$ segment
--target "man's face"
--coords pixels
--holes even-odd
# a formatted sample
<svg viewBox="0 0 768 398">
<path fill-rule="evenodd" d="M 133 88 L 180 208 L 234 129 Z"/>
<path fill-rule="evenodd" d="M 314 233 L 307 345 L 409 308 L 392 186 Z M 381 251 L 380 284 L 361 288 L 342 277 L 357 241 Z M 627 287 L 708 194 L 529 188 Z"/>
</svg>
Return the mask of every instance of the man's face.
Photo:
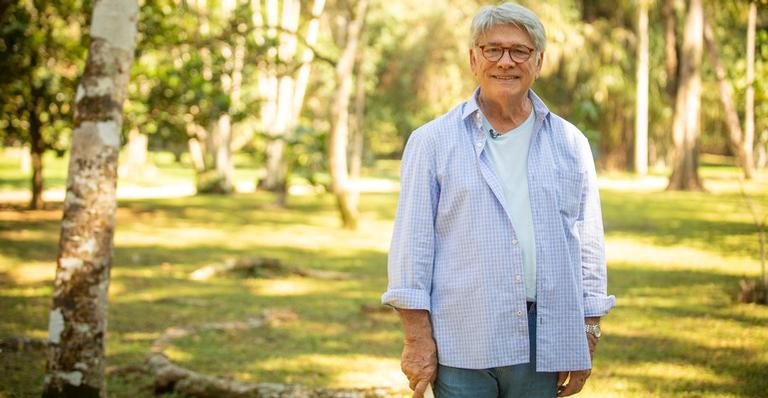
<svg viewBox="0 0 768 398">
<path fill-rule="evenodd" d="M 499 25 L 490 29 L 469 52 L 472 71 L 477 80 L 484 98 L 488 100 L 503 103 L 515 99 L 522 100 L 525 96 L 540 72 L 542 55 L 533 51 L 527 60 L 520 62 L 513 61 L 511 51 L 515 51 L 520 54 L 516 49 L 525 50 L 534 48 L 533 42 L 527 33 L 514 25 Z M 494 62 L 486 59 L 480 47 L 493 49 L 501 47 L 511 49 L 503 52 L 500 59 Z"/>
</svg>

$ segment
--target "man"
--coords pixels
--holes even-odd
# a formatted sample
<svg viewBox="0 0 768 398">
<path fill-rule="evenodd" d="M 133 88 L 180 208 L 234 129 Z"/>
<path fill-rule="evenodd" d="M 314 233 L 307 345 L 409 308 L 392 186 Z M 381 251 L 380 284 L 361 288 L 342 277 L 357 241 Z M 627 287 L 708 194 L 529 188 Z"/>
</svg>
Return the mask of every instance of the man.
<svg viewBox="0 0 768 398">
<path fill-rule="evenodd" d="M 593 159 L 586 139 L 577 128 L 551 112 L 530 88 L 540 72 L 546 40 L 543 25 L 532 11 L 518 5 L 510 3 L 481 9 L 471 24 L 470 66 L 479 86 L 472 97 L 449 112 L 414 131 L 403 155 L 400 196 L 388 264 L 389 286 L 381 301 L 399 310 L 404 332 L 402 367 L 417 398 L 433 383 L 437 398 L 470 397 L 554 397 L 579 393 L 591 371 L 591 356 L 600 335 L 599 320 L 613 308 L 616 298 L 608 296 L 601 213 Z"/>
</svg>

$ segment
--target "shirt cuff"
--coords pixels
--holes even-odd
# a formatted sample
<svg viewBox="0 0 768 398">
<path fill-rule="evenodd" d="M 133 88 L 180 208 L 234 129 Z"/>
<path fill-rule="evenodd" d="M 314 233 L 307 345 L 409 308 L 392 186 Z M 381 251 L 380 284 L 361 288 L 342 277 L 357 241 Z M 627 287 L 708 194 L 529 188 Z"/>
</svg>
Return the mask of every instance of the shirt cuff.
<svg viewBox="0 0 768 398">
<path fill-rule="evenodd" d="M 611 295 L 610 296 L 594 297 L 584 297 L 584 303 L 585 317 L 601 317 L 607 315 L 616 304 L 616 300 L 615 296 Z"/>
<path fill-rule="evenodd" d="M 390 306 L 401 309 L 425 310 L 430 311 L 430 297 L 428 293 L 423 290 L 413 289 L 390 289 L 383 294 L 381 298 L 381 303 Z"/>
</svg>

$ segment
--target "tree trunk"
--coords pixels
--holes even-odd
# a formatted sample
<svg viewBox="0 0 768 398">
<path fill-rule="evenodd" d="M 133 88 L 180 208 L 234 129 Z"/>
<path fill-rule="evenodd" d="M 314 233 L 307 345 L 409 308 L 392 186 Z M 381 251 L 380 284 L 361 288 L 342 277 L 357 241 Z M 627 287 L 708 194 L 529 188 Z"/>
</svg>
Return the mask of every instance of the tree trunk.
<svg viewBox="0 0 768 398">
<path fill-rule="evenodd" d="M 49 319 L 49 344 L 47 365 L 42 397 L 106 397 L 104 374 L 104 346 L 107 330 L 107 302 L 116 206 L 117 163 L 122 123 L 122 109 L 135 48 L 138 7 L 137 1 L 97 0 L 94 5 L 91 27 L 91 43 L 88 57 L 75 100 L 74 126 L 60 239 L 52 307 Z"/>
<path fill-rule="evenodd" d="M 754 173 L 754 167 L 751 154 L 751 150 L 747 154 L 743 142 L 744 135 L 741 128 L 739 118 L 733 98 L 732 88 L 726 78 L 726 73 L 719 56 L 717 42 L 711 27 L 705 17 L 704 26 L 704 37 L 710 61 L 715 72 L 718 83 L 720 97 L 726 117 L 726 123 L 729 132 L 728 139 L 732 152 L 736 156 L 738 163 L 742 167 L 745 179 L 751 179 Z"/>
<path fill-rule="evenodd" d="M 225 113 L 220 115 L 215 127 L 213 135 L 215 152 L 214 155 L 214 166 L 215 174 L 218 182 L 212 192 L 223 194 L 228 194 L 234 191 L 234 168 L 231 151 L 232 131 L 231 119 L 229 113 Z"/>
<path fill-rule="evenodd" d="M 358 0 L 353 19 L 347 25 L 346 43 L 336 67 L 336 79 L 338 84 L 332 108 L 333 121 L 329 138 L 328 149 L 329 169 L 331 177 L 331 185 L 332 191 L 336 198 L 343 226 L 348 229 L 356 229 L 358 220 L 357 194 L 349 179 L 347 165 L 347 152 L 349 121 L 349 108 L 353 85 L 353 72 L 355 56 L 359 39 L 361 35 L 367 10 L 368 0 Z"/>
<path fill-rule="evenodd" d="M 745 155 L 745 178 L 751 178 L 754 171 L 755 164 L 753 154 L 755 137 L 754 114 L 754 79 L 755 57 L 755 42 L 757 6 L 755 1 L 751 1 L 749 11 L 747 33 L 747 61 L 746 81 L 745 108 L 745 117 L 744 138 L 742 148 Z M 747 169 L 752 173 L 747 176 Z"/>
<path fill-rule="evenodd" d="M 703 47 L 703 17 L 702 0 L 690 0 L 686 16 L 683 43 L 680 59 L 680 78 L 676 96 L 674 122 L 674 137 L 675 150 L 672 173 L 669 180 L 668 190 L 683 190 L 700 191 L 704 189 L 698 174 L 698 142 L 700 125 L 699 120 L 701 85 L 700 70 Z"/>
<path fill-rule="evenodd" d="M 128 134 L 128 140 L 125 146 L 125 155 L 124 162 L 120 167 L 119 175 L 122 176 L 144 177 L 148 169 L 147 159 L 148 147 L 148 136 L 140 133 L 137 127 L 133 127 Z"/>
<path fill-rule="evenodd" d="M 647 174 L 648 170 L 648 107 L 649 85 L 649 43 L 648 20 L 648 4 L 645 0 L 641 0 L 639 4 L 638 21 L 638 43 L 637 54 L 638 58 L 637 69 L 637 91 L 636 114 L 635 137 L 635 151 L 634 168 L 636 173 L 643 176 Z"/>
<path fill-rule="evenodd" d="M 259 181 L 258 188 L 278 193 L 278 204 L 284 205 L 288 187 L 288 167 L 286 157 L 286 140 L 298 123 L 311 71 L 311 65 L 314 58 L 314 53 L 311 47 L 317 42 L 319 30 L 319 20 L 325 5 L 325 0 L 315 0 L 312 5 L 311 16 L 303 41 L 306 45 L 301 54 L 300 65 L 295 75 L 279 74 L 277 66 L 271 65 L 261 80 L 259 86 L 265 100 L 261 110 L 261 116 L 263 127 L 269 137 L 266 148 L 266 175 Z M 267 0 L 265 5 L 266 25 L 266 36 L 271 39 L 276 39 L 278 34 L 278 25 L 282 33 L 280 39 L 281 44 L 274 54 L 280 61 L 289 65 L 294 62 L 298 46 L 297 38 L 300 14 L 300 2 L 296 0 L 284 0 L 282 18 L 279 17 L 277 0 Z M 262 22 L 257 20 L 256 25 L 261 26 Z M 260 6 L 260 2 L 253 3 Z"/>
<path fill-rule="evenodd" d="M 677 46 L 676 33 L 677 18 L 674 8 L 674 0 L 663 0 L 662 7 L 662 15 L 664 22 L 664 42 L 665 64 L 665 71 L 667 76 L 666 89 L 668 96 L 671 100 L 675 100 L 679 73 L 678 64 L 678 56 L 679 50 Z"/>
<path fill-rule="evenodd" d="M 30 112 L 30 152 L 32 164 L 31 189 L 31 199 L 28 207 L 33 210 L 37 209 L 41 209 L 44 205 L 43 199 L 44 183 L 42 172 L 43 172 L 43 162 L 42 158 L 45 151 L 41 131 L 42 127 L 36 109 Z"/>
<path fill-rule="evenodd" d="M 762 169 L 768 167 L 768 129 L 762 130 L 762 132 L 758 138 L 756 148 L 755 158 L 756 168 Z"/>
<path fill-rule="evenodd" d="M 365 90 L 365 78 L 363 69 L 364 51 L 365 46 L 360 46 L 357 58 L 357 68 L 355 100 L 355 107 L 354 127 L 350 141 L 350 145 L 349 158 L 350 158 L 349 167 L 350 179 L 355 185 L 359 179 L 361 174 L 363 150 L 364 150 L 364 132 L 365 110 L 366 95 Z M 360 194 L 356 190 L 354 194 Z"/>
<path fill-rule="evenodd" d="M 206 142 L 205 132 L 202 127 L 194 123 L 191 122 L 187 124 L 186 128 L 188 136 L 188 148 L 193 166 L 198 175 L 204 173 L 206 169 L 204 142 Z"/>
</svg>

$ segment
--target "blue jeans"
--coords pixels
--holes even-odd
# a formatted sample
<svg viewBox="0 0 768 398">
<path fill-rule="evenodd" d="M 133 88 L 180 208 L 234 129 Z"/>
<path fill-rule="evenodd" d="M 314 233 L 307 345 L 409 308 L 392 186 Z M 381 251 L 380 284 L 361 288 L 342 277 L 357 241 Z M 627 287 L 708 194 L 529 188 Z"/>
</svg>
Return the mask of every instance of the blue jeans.
<svg viewBox="0 0 768 398">
<path fill-rule="evenodd" d="M 528 312 L 530 348 L 530 363 L 488 369 L 462 369 L 439 365 L 437 378 L 434 385 L 435 398 L 556 398 L 557 386 L 557 372 L 535 372 L 536 344 L 536 313 L 535 305 Z"/>
</svg>

